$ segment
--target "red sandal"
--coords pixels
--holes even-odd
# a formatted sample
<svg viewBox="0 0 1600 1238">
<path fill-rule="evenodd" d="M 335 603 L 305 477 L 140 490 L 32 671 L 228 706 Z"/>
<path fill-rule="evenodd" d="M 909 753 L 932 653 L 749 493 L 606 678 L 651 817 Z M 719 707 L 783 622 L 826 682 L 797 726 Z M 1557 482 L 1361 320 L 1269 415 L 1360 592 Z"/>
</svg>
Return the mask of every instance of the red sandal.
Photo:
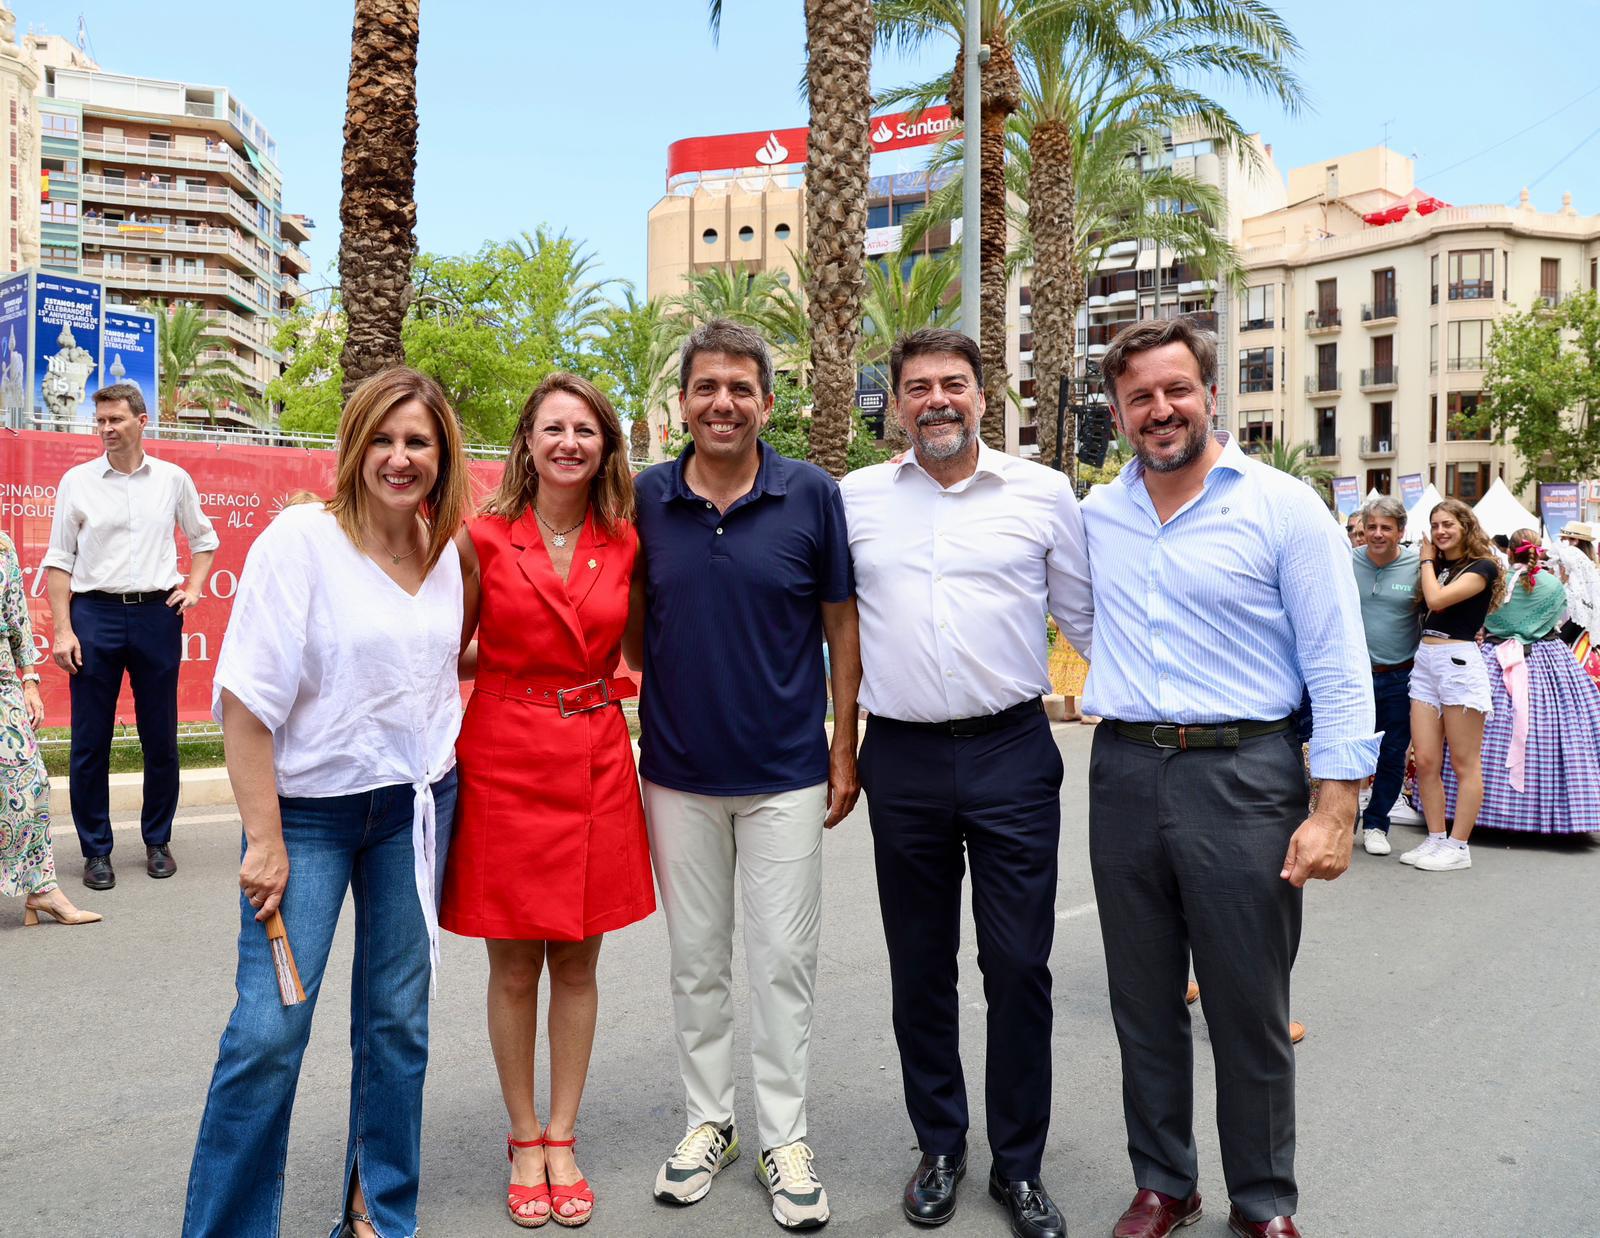
<svg viewBox="0 0 1600 1238">
<path fill-rule="evenodd" d="M 551 1194 L 548 1182 L 542 1181 L 533 1187 L 514 1183 L 509 1183 L 507 1204 L 508 1212 L 513 1223 L 523 1228 L 541 1228 L 552 1216 Z M 530 1141 L 516 1141 L 508 1135 L 507 1144 L 508 1161 L 514 1162 L 516 1148 L 544 1147 L 546 1142 L 542 1136 Z M 543 1201 L 547 1204 L 547 1211 L 530 1216 L 517 1210 L 530 1204 Z"/>
<path fill-rule="evenodd" d="M 580 1178 L 575 1184 L 549 1184 L 550 1202 L 550 1218 L 563 1227 L 576 1228 L 586 1224 L 594 1213 L 595 1197 L 585 1178 Z M 549 1138 L 547 1128 L 542 1138 L 547 1147 L 573 1147 L 577 1141 L 575 1137 L 563 1141 Z M 588 1207 L 582 1212 L 566 1217 L 558 1210 L 567 1203 L 587 1203 Z"/>
</svg>

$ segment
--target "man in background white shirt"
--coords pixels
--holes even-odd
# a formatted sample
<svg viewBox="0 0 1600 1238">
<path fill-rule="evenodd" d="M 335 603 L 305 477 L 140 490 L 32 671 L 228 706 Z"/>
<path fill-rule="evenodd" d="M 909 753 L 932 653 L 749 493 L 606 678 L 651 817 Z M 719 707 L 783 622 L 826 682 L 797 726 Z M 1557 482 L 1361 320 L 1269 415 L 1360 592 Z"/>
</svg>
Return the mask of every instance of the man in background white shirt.
<svg viewBox="0 0 1600 1238">
<path fill-rule="evenodd" d="M 977 344 L 954 330 L 925 329 L 897 341 L 890 360 L 895 411 L 914 448 L 901 460 L 853 472 L 841 482 L 856 580 L 863 675 L 860 700 L 871 715 L 859 763 L 873 832 L 880 903 L 891 965 L 894 1023 L 908 1111 L 923 1157 L 904 1191 L 903 1209 L 912 1222 L 940 1225 L 955 1211 L 955 1188 L 966 1167 L 967 1102 L 959 1052 L 957 971 L 964 850 L 972 862 L 974 916 L 988 1008 L 986 1079 L 987 1131 L 993 1157 L 989 1191 L 1008 1208 L 1011 1232 L 1021 1238 L 1063 1238 L 1065 1225 L 1040 1180 L 1051 1098 L 1051 974 L 1062 762 L 1039 698 L 1049 691 L 1046 615 L 1053 615 L 1064 638 L 1087 654 L 1093 622 L 1082 519 L 1070 484 L 1062 474 L 981 445 L 977 427 L 985 409 Z"/>
<path fill-rule="evenodd" d="M 107 452 L 66 472 L 58 487 L 49 548 L 43 560 L 54 627 L 53 659 L 70 677 L 72 728 L 70 787 L 72 813 L 85 859 L 84 884 L 94 890 L 115 885 L 109 812 L 109 759 L 117 702 L 125 672 L 130 680 L 145 768 L 141 825 L 150 877 L 165 878 L 177 872 L 168 844 L 178 799 L 177 690 L 182 651 L 182 614 L 196 604 L 219 542 L 187 472 L 144 453 L 141 438 L 149 417 L 137 386 L 122 382 L 95 392 L 95 427 Z M 174 526 L 182 529 L 192 556 L 187 581 L 178 570 Z"/>
</svg>

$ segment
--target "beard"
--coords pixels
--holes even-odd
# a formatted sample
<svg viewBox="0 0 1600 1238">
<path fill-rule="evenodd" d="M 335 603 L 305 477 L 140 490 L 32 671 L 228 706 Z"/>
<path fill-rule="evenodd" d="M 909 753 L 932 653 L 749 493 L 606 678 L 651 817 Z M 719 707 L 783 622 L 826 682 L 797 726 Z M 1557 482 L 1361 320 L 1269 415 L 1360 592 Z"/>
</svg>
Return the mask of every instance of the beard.
<svg viewBox="0 0 1600 1238">
<path fill-rule="evenodd" d="M 1186 467 L 1205 452 L 1211 436 L 1210 423 L 1214 407 L 1208 399 L 1206 403 L 1206 417 L 1187 423 L 1187 429 L 1176 455 L 1159 455 L 1144 446 L 1142 432 L 1139 440 L 1134 446 L 1135 453 L 1145 469 L 1159 473 L 1174 472 Z"/>
<path fill-rule="evenodd" d="M 973 431 L 958 414 L 955 423 L 959 432 L 951 435 L 934 438 L 919 432 L 913 436 L 918 455 L 927 459 L 941 462 L 959 457 L 969 450 L 973 440 Z M 919 431 L 934 425 L 951 424 L 949 411 L 943 410 L 925 412 L 915 421 Z"/>
</svg>

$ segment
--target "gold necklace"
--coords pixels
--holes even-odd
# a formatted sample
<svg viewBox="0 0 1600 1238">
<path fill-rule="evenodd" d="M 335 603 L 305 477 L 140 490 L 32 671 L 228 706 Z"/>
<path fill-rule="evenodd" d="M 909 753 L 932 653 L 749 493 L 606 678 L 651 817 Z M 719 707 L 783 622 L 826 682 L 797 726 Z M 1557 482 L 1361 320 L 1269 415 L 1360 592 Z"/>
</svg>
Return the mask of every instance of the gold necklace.
<svg viewBox="0 0 1600 1238">
<path fill-rule="evenodd" d="M 379 542 L 380 546 L 391 559 L 392 565 L 397 565 L 417 552 L 418 547 L 414 545 L 412 549 L 401 555 L 395 554 L 375 531 L 368 529 L 369 535 Z"/>
</svg>

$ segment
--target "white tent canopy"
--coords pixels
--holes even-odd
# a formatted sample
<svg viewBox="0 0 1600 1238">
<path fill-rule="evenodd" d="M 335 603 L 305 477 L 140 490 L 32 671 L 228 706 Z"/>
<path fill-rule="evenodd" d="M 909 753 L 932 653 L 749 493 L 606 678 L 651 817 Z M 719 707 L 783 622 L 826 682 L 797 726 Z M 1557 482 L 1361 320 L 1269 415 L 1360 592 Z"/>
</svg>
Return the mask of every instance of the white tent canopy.
<svg viewBox="0 0 1600 1238">
<path fill-rule="evenodd" d="M 1380 497 L 1384 497 L 1376 487 L 1372 487 L 1364 498 L 1363 503 L 1368 503 Z"/>
<path fill-rule="evenodd" d="M 1541 527 L 1538 518 L 1523 506 L 1501 479 L 1497 478 L 1483 498 L 1474 507 L 1473 511 L 1479 522 L 1489 536 L 1502 535 L 1508 536 L 1519 529 L 1528 528 L 1538 531 Z"/>
<path fill-rule="evenodd" d="M 1442 501 L 1443 497 L 1432 483 L 1430 482 L 1416 503 L 1407 512 L 1406 541 L 1418 542 L 1429 533 L 1429 518 L 1433 507 Z"/>
</svg>

